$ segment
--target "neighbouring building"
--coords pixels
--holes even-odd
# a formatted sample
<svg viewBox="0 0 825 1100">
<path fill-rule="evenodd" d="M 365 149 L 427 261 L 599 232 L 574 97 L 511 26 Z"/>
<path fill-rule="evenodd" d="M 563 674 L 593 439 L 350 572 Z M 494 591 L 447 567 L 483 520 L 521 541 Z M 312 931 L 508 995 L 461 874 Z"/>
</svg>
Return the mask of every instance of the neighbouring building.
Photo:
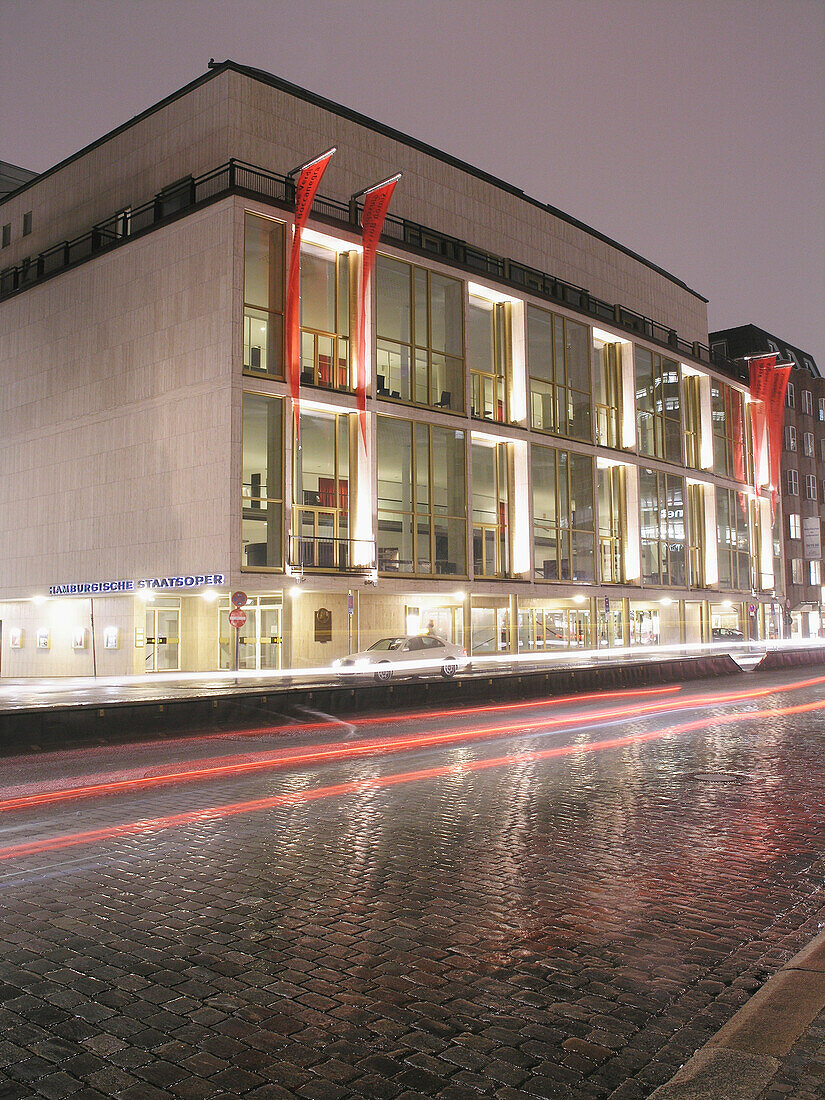
<svg viewBox="0 0 825 1100">
<path fill-rule="evenodd" d="M 721 355 L 744 361 L 751 357 L 774 354 L 779 362 L 792 365 L 785 401 L 783 436 L 779 490 L 783 515 L 779 526 L 784 560 L 784 616 L 791 635 L 797 637 L 816 637 L 825 634 L 823 556 L 825 513 L 825 382 L 812 355 L 753 325 L 746 325 L 710 333 L 711 347 Z"/>
<path fill-rule="evenodd" d="M 706 300 L 678 279 L 603 234 L 437 149 L 263 72 L 227 61 L 0 200 L 0 222 L 14 227 L 0 269 L 0 670 L 6 677 L 231 668 L 230 593 L 248 595 L 239 648 L 242 668 L 313 667 L 391 633 L 434 631 L 476 655 L 693 642 L 769 634 L 776 586 L 769 497 L 753 490 L 747 376 L 740 366 L 708 352 Z M 292 168 L 337 145 L 313 207 L 300 254 L 300 445 L 285 367 L 285 289 L 295 207 Z M 362 239 L 359 191 L 396 171 L 402 173 L 380 243 L 367 316 L 366 449 L 360 440 L 353 351 Z"/>
</svg>

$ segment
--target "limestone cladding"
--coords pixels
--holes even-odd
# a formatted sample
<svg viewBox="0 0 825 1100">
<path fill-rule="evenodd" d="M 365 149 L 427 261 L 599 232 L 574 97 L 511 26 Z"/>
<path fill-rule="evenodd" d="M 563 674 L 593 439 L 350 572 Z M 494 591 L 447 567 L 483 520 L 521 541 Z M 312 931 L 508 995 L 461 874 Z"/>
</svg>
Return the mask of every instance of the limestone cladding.
<svg viewBox="0 0 825 1100">
<path fill-rule="evenodd" d="M 53 584 L 228 570 L 231 521 L 231 454 L 232 392 L 233 314 L 236 310 L 233 271 L 233 201 L 227 199 L 0 304 L 0 375 L 0 598 L 26 597 Z"/>
<path fill-rule="evenodd" d="M 229 83 L 230 141 L 238 158 L 283 172 L 335 143 L 339 148 L 325 174 L 322 192 L 343 199 L 367 185 L 399 170 L 405 174 L 393 198 L 392 212 L 567 280 L 610 302 L 616 302 L 676 329 L 682 337 L 707 343 L 707 310 L 704 301 L 647 265 L 592 234 L 487 181 L 413 147 L 237 72 L 229 71 L 219 77 Z"/>
<path fill-rule="evenodd" d="M 92 226 L 120 210 L 150 200 L 158 191 L 185 176 L 202 174 L 226 162 L 233 154 L 229 146 L 228 89 L 225 82 L 212 79 L 121 130 L 0 206 L 3 223 L 13 223 L 12 243 L 3 253 L 3 268 L 88 231 Z M 33 213 L 31 234 L 21 239 L 17 227 L 26 211 Z"/>
<path fill-rule="evenodd" d="M 323 180 L 322 193 L 341 199 L 386 175 L 399 171 L 405 174 L 393 200 L 393 212 L 581 286 L 597 297 L 622 305 L 675 329 L 684 339 L 707 342 L 707 304 L 677 282 L 592 233 L 434 155 L 235 70 L 223 70 L 120 130 L 2 205 L 3 220 L 18 225 L 26 211 L 33 210 L 33 233 L 22 239 L 15 230 L 11 246 L 4 251 L 4 265 L 18 264 L 25 258 L 80 234 L 129 204 L 138 205 L 151 199 L 160 189 L 188 174 L 196 176 L 235 158 L 282 173 L 335 143 L 339 148 Z M 553 153 L 536 144 L 537 157 Z"/>
</svg>

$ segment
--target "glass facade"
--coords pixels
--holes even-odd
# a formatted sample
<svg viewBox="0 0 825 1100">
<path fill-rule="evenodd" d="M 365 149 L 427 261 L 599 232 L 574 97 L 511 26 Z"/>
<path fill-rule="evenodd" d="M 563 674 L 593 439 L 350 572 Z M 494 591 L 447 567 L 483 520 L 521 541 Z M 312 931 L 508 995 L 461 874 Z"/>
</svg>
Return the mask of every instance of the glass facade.
<svg viewBox="0 0 825 1100">
<path fill-rule="evenodd" d="M 350 417 L 347 413 L 331 414 L 316 412 L 301 412 L 300 442 L 294 453 L 293 538 L 298 541 L 291 551 L 292 560 L 302 568 L 332 570 L 346 569 L 349 564 L 349 487 L 351 482 L 350 459 Z"/>
<path fill-rule="evenodd" d="M 686 585 L 685 525 L 684 508 L 685 482 L 683 477 L 643 468 L 639 472 L 639 486 L 641 517 L 641 542 L 642 580 L 645 585 L 682 586 Z"/>
<path fill-rule="evenodd" d="M 281 399 L 252 393 L 243 393 L 242 438 L 242 567 L 258 569 L 281 569 L 283 565 L 283 415 Z"/>
<path fill-rule="evenodd" d="M 599 445 L 614 448 L 621 447 L 622 388 L 621 367 L 621 344 L 617 342 L 610 342 L 594 338 L 595 381 L 596 385 L 595 402 L 596 432 L 596 441 Z"/>
<path fill-rule="evenodd" d="M 300 273 L 301 383 L 332 389 L 346 390 L 351 388 L 350 363 L 350 254 L 337 252 L 317 245 L 304 243 L 301 248 Z"/>
<path fill-rule="evenodd" d="M 713 469 L 715 473 L 740 480 L 747 480 L 747 457 L 745 423 L 745 409 L 742 392 L 714 378 L 711 382 L 711 396 L 713 443 Z"/>
<path fill-rule="evenodd" d="M 531 451 L 531 465 L 533 497 L 534 571 L 536 578 L 548 581 L 569 581 L 592 583 L 595 579 L 595 548 L 593 459 L 588 456 L 533 444 Z"/>
<path fill-rule="evenodd" d="M 283 436 L 289 401 L 284 395 L 247 392 L 243 397 L 242 568 L 321 574 L 352 573 L 367 560 L 352 548 L 368 539 L 377 599 L 403 592 L 404 619 L 394 630 L 429 621 L 476 653 L 536 652 L 710 638 L 710 589 L 747 590 L 758 565 L 756 519 L 747 496 L 719 480 L 745 485 L 749 469 L 747 407 L 739 389 L 664 354 L 540 307 L 488 299 L 476 285 L 387 255 L 378 255 L 374 283 L 374 389 L 368 400 L 368 449 L 365 463 L 352 397 L 352 333 L 357 266 L 354 249 L 304 241 L 301 256 L 301 382 L 328 391 L 313 404 L 302 398 L 299 443 Z M 251 213 L 245 219 L 244 372 L 282 383 L 284 226 Z M 284 661 L 281 596 L 251 610 L 239 657 L 242 668 L 278 667 Z M 220 608 L 221 663 L 230 668 L 228 613 L 228 604 Z M 448 585 L 467 579 L 502 583 L 465 596 Z M 514 410 L 528 411 L 529 428 L 509 427 Z M 705 590 L 703 598 L 690 604 L 673 589 Z M 717 550 L 708 544 L 715 508 Z M 369 477 L 359 510 L 359 477 Z M 533 588 L 510 590 L 513 576 Z M 436 411 L 409 414 L 403 404 Z M 390 582 L 416 581 L 412 592 Z M 500 425 L 486 434 L 478 420 Z M 622 455 L 597 454 L 593 444 Z M 325 611 L 337 616 L 331 595 Z M 700 471 L 686 482 L 685 469 Z"/>
<path fill-rule="evenodd" d="M 244 223 L 244 283 L 243 366 L 246 373 L 283 379 L 284 311 L 284 223 L 246 212 Z"/>
<path fill-rule="evenodd" d="M 464 411 L 464 346 L 463 329 L 464 285 L 461 281 L 379 254 L 375 269 L 376 303 L 376 392 L 378 396 L 453 411 Z"/>
<path fill-rule="evenodd" d="M 378 569 L 380 573 L 437 576 L 465 576 L 467 572 L 466 555 L 467 534 L 465 476 L 465 432 L 380 416 L 377 423 L 378 496 Z"/>
<path fill-rule="evenodd" d="M 679 368 L 677 362 L 637 345 L 635 351 L 637 426 L 638 449 L 641 454 L 682 464 L 682 431 L 680 407 Z"/>
<path fill-rule="evenodd" d="M 624 551 L 626 520 L 625 489 L 626 470 L 623 466 L 613 465 L 597 468 L 599 556 L 600 580 L 604 583 L 619 583 L 624 581 Z"/>
<path fill-rule="evenodd" d="M 503 422 L 509 419 L 507 377 L 508 373 L 509 325 L 508 306 L 504 303 L 495 303 L 471 295 L 469 299 L 468 326 L 468 358 L 471 380 L 471 413 L 474 418 Z"/>
<path fill-rule="evenodd" d="M 506 444 L 482 443 L 474 440 L 471 447 L 472 463 L 472 485 L 473 559 L 475 575 L 483 577 L 500 577 L 509 575 L 508 516 L 508 457 Z"/>
<path fill-rule="evenodd" d="M 538 430 L 590 442 L 592 438 L 591 407 L 590 329 L 586 326 L 529 305 L 527 311 L 527 357 L 532 427 Z"/>
<path fill-rule="evenodd" d="M 744 590 L 749 590 L 751 586 L 750 526 L 749 521 L 749 499 L 746 493 L 717 487 L 716 494 L 717 535 L 720 587 Z"/>
</svg>

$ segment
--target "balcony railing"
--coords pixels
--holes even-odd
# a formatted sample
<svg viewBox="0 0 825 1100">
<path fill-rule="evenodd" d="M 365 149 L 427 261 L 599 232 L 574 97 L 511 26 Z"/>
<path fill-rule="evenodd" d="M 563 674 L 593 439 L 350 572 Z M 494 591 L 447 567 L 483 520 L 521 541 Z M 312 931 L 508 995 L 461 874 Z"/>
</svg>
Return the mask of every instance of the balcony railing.
<svg viewBox="0 0 825 1100">
<path fill-rule="evenodd" d="M 289 539 L 289 565 L 295 572 L 304 570 L 352 575 L 369 575 L 375 572 L 376 564 L 375 540 L 364 540 L 318 536 L 291 535 Z"/>
<path fill-rule="evenodd" d="M 61 242 L 36 256 L 0 272 L 0 300 L 167 223 L 198 207 L 235 193 L 290 209 L 294 203 L 294 181 L 287 177 L 234 159 L 199 177 L 186 177 L 174 182 L 141 206 L 122 209 L 73 240 Z M 595 298 L 585 289 L 414 222 L 390 215 L 384 222 L 383 239 L 462 268 L 471 273 L 479 273 L 517 289 L 567 307 L 597 321 L 625 330 L 668 348 L 677 354 L 714 366 L 740 381 L 748 381 L 747 373 L 739 364 L 711 351 L 705 344 L 683 340 L 673 329 L 622 306 Z M 319 195 L 313 203 L 313 217 L 355 230 L 360 230 L 362 206 L 355 202 L 346 203 Z"/>
</svg>

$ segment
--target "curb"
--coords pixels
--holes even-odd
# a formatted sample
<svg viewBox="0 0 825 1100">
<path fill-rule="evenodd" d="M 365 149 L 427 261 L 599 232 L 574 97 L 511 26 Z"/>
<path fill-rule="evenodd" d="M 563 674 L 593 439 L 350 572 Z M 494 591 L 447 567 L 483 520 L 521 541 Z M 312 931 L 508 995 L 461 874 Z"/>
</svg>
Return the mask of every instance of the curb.
<svg viewBox="0 0 825 1100">
<path fill-rule="evenodd" d="M 281 684 L 257 685 L 190 697 L 100 700 L 96 702 L 0 711 L 0 757 L 145 737 L 148 729 L 153 737 L 212 728 L 221 723 L 257 725 L 271 721 L 271 713 L 303 707 L 342 717 L 398 708 L 531 698 L 542 696 L 605 691 L 740 674 L 740 668 L 728 654 L 643 662 L 559 667 L 482 674 L 448 680 L 440 678 L 403 680 L 382 684 L 363 682 L 289 686 Z"/>
<path fill-rule="evenodd" d="M 655 1090 L 648 1100 L 756 1100 L 777 1073 L 784 1058 L 825 1006 L 825 931 L 823 931 L 766 982 L 728 1022 L 684 1064 L 672 1079 Z"/>
</svg>

